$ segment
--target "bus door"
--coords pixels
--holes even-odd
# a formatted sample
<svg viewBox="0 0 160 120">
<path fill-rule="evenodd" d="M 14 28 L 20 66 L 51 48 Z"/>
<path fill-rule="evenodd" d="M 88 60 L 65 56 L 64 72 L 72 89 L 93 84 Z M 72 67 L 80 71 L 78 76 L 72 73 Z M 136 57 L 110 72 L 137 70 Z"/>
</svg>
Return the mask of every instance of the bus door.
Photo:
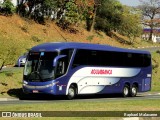
<svg viewBox="0 0 160 120">
<path fill-rule="evenodd" d="M 151 78 L 147 78 L 143 80 L 143 88 L 142 86 L 143 90 L 144 91 L 149 91 L 151 88 Z"/>
</svg>

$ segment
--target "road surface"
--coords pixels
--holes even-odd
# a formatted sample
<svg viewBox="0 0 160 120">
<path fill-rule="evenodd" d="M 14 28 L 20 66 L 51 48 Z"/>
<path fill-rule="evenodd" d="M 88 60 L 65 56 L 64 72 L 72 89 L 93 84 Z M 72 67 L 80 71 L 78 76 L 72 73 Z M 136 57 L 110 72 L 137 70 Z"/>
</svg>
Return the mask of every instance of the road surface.
<svg viewBox="0 0 160 120">
<path fill-rule="evenodd" d="M 138 100 L 151 100 L 155 99 L 160 100 L 160 93 L 141 93 L 136 96 L 138 97 L 130 97 L 124 98 L 118 95 L 100 95 L 92 96 L 94 95 L 84 96 L 78 96 L 76 99 L 72 100 L 65 100 L 67 99 L 63 96 L 59 96 L 55 97 L 50 95 L 36 95 L 32 97 L 28 98 L 25 98 L 21 100 L 17 98 L 7 98 L 9 99 L 1 98 L 0 101 L 0 105 L 11 104 L 21 104 L 34 103 L 32 104 L 39 103 L 50 103 L 54 102 L 52 103 L 59 102 L 71 102 L 69 101 L 76 102 L 93 101 L 121 101 L 123 100 L 128 101 L 135 100 L 133 101 Z"/>
</svg>

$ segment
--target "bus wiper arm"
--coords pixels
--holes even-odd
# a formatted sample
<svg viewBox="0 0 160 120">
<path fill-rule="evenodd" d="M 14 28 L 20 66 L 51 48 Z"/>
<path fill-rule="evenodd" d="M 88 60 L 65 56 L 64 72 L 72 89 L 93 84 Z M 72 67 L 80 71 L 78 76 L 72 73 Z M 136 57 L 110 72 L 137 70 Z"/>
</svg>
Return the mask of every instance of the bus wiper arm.
<svg viewBox="0 0 160 120">
<path fill-rule="evenodd" d="M 29 80 L 32 74 L 38 75 L 39 79 L 41 80 L 39 81 L 43 81 L 43 80 L 40 75 L 38 71 L 35 71 L 31 72 L 31 73 L 28 77 Z"/>
<path fill-rule="evenodd" d="M 40 81 L 44 81 L 43 80 L 41 77 L 41 76 L 38 71 L 33 72 L 37 74 L 35 75 L 38 75 L 40 79 Z"/>
</svg>

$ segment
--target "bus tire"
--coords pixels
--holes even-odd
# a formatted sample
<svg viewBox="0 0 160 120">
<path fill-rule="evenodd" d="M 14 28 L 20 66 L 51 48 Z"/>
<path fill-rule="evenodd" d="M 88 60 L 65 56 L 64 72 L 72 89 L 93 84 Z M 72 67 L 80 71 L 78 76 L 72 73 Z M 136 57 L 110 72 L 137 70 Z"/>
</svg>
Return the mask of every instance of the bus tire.
<svg viewBox="0 0 160 120">
<path fill-rule="evenodd" d="M 67 98 L 70 100 L 74 98 L 75 98 L 76 94 L 76 88 L 72 85 L 71 85 L 68 90 Z"/>
<path fill-rule="evenodd" d="M 137 94 L 138 89 L 136 85 L 132 85 L 132 86 L 130 90 L 130 95 L 131 97 L 135 97 Z"/>
<path fill-rule="evenodd" d="M 129 95 L 130 89 L 129 91 L 129 86 L 127 85 L 125 85 L 123 89 L 122 95 L 124 96 L 122 97 L 128 97 Z"/>
</svg>

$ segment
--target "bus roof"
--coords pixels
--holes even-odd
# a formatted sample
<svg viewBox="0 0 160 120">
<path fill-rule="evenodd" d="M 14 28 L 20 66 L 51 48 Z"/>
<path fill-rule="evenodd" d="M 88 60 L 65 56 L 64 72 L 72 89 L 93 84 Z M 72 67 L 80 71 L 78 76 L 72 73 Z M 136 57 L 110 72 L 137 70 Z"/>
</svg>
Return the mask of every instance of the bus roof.
<svg viewBox="0 0 160 120">
<path fill-rule="evenodd" d="M 114 47 L 107 45 L 94 44 L 86 43 L 70 42 L 48 42 L 50 43 L 45 43 L 35 46 L 30 50 L 33 51 L 50 51 L 61 50 L 69 48 L 76 49 L 84 49 L 95 50 L 110 51 L 128 52 L 135 53 L 140 53 L 151 54 L 147 51 L 137 50 L 130 49 L 126 49 L 122 48 Z"/>
</svg>

